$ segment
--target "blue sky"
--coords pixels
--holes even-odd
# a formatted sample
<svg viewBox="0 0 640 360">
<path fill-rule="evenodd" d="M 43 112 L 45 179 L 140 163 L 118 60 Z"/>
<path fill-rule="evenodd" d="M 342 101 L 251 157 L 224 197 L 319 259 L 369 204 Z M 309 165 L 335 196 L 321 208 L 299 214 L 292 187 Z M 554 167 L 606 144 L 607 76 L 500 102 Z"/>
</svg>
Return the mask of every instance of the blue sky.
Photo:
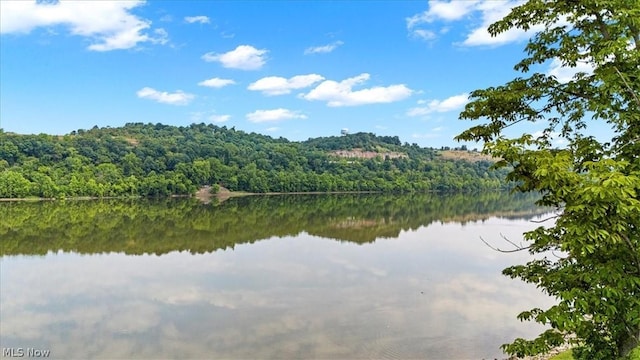
<svg viewBox="0 0 640 360">
<path fill-rule="evenodd" d="M 429 1 L 114 1 L 31 2 L 0 1 L 0 127 L 11 132 L 61 134 L 97 126 L 120 126 L 130 121 L 185 125 L 202 122 L 296 140 L 339 134 L 342 128 L 385 135 L 398 135 L 401 141 L 434 147 L 457 145 L 452 138 L 473 123 L 457 120 L 471 90 L 499 85 L 514 77 L 513 65 L 521 58 L 529 34 L 515 30 L 492 39 L 486 31 L 487 26 L 507 13 L 518 2 L 491 0 Z M 556 74 L 560 79 L 572 73 L 552 63 L 542 65 L 538 71 Z M 542 130 L 544 124 L 531 124 L 522 130 L 533 132 Z"/>
</svg>

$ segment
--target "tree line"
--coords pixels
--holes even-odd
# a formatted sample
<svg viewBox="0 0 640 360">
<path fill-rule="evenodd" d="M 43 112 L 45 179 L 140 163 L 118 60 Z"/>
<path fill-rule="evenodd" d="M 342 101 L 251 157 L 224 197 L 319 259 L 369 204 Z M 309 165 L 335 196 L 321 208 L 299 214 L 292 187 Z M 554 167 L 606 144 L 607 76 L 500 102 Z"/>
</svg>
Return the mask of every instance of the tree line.
<svg viewBox="0 0 640 360">
<path fill-rule="evenodd" d="M 193 194 L 202 185 L 218 184 L 231 190 L 261 193 L 270 192 L 299 192 L 366 191 L 395 192 L 431 191 L 465 191 L 506 188 L 505 171 L 491 171 L 492 163 L 487 161 L 478 162 L 452 161 L 439 158 L 437 150 L 401 143 L 397 137 L 360 133 L 337 137 L 328 137 L 296 142 L 214 125 L 196 124 L 178 127 L 160 124 L 129 123 L 122 127 L 97 127 L 87 130 L 78 130 L 62 136 L 48 135 L 22 135 L 0 131 L 0 198 L 41 197 L 45 198 L 142 196 L 146 197 Z M 329 152 L 338 149 L 360 149 L 379 152 L 380 156 L 372 159 L 340 158 Z M 408 155 L 400 158 L 383 157 L 385 152 L 395 152 Z"/>
</svg>

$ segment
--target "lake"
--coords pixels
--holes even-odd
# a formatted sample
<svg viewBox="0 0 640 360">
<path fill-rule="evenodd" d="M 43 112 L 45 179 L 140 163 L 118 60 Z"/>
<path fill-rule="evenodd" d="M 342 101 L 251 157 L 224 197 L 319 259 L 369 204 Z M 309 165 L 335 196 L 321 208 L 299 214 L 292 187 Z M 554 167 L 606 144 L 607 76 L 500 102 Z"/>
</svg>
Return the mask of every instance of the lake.
<svg viewBox="0 0 640 360">
<path fill-rule="evenodd" d="M 535 197 L 495 193 L 478 195 L 447 195 L 425 194 L 397 195 L 291 195 L 232 198 L 220 203 L 204 204 L 192 199 L 41 202 L 0 202 L 0 336 L 2 348 L 50 351 L 51 358 L 124 358 L 292 359 L 484 359 L 505 358 L 498 346 L 517 337 L 533 337 L 543 329 L 538 325 L 518 322 L 516 315 L 523 310 L 551 305 L 552 301 L 534 287 L 501 275 L 502 268 L 528 260 L 526 251 L 508 254 L 492 251 L 479 237 L 505 250 L 509 246 L 500 235 L 520 243 L 522 232 L 540 226 L 531 221 L 549 212 L 534 205 Z"/>
</svg>

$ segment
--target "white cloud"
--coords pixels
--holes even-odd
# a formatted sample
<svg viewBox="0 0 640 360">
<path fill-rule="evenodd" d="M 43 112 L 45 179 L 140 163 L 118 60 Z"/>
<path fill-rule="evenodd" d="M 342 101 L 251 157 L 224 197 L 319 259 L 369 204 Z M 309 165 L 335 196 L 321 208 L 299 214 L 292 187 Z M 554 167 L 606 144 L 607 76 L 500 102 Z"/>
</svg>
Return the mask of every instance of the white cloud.
<svg viewBox="0 0 640 360">
<path fill-rule="evenodd" d="M 199 122 L 205 119 L 211 122 L 216 123 L 220 123 L 228 121 L 231 117 L 231 115 L 220 115 L 213 112 L 207 112 L 200 111 L 196 112 L 190 112 L 190 120 L 194 122 Z"/>
<path fill-rule="evenodd" d="M 279 127 L 270 127 L 266 129 L 265 130 L 265 131 L 270 132 L 274 132 L 279 130 Z"/>
<path fill-rule="evenodd" d="M 427 41 L 435 39 L 437 36 L 433 31 L 424 29 L 415 29 L 412 31 L 412 35 L 416 38 Z"/>
<path fill-rule="evenodd" d="M 254 91 L 260 91 L 267 95 L 281 95 L 290 93 L 293 89 L 300 89 L 308 87 L 320 81 L 324 80 L 323 76 L 316 74 L 308 74 L 306 75 L 300 75 L 292 77 L 288 79 L 282 77 L 272 76 L 260 79 L 248 86 L 248 89 Z"/>
<path fill-rule="evenodd" d="M 405 19 L 407 28 L 410 34 L 414 37 L 426 40 L 432 40 L 436 38 L 436 32 L 432 30 L 423 28 L 424 25 L 432 23 L 437 20 L 451 21 L 460 20 L 468 14 L 473 11 L 479 0 L 453 1 L 430 0 L 428 10 Z"/>
<path fill-rule="evenodd" d="M 352 87 L 365 82 L 371 77 L 367 72 L 354 77 L 338 82 L 331 80 L 325 80 L 307 94 L 301 94 L 301 98 L 312 101 L 326 101 L 329 107 L 352 106 L 380 103 L 389 103 L 402 100 L 410 96 L 413 91 L 403 84 L 393 85 L 385 87 L 380 86 L 353 91 Z"/>
<path fill-rule="evenodd" d="M 555 58 L 549 66 L 547 73 L 548 75 L 555 76 L 557 81 L 561 83 L 565 83 L 571 81 L 577 73 L 584 73 L 589 74 L 593 73 L 594 67 L 592 63 L 586 62 L 578 62 L 575 67 L 565 67 L 559 59 Z"/>
<path fill-rule="evenodd" d="M 408 116 L 420 116 L 425 115 L 436 112 L 442 113 L 456 110 L 461 108 L 468 103 L 468 96 L 467 92 L 462 94 L 456 95 L 448 98 L 444 100 L 433 100 L 426 102 L 426 106 L 420 107 L 415 107 L 408 110 L 407 113 Z M 421 100 L 417 103 L 423 103 Z"/>
<path fill-rule="evenodd" d="M 210 23 L 210 19 L 206 16 L 199 15 L 201 16 L 188 16 L 184 18 L 185 21 L 189 23 L 198 23 L 205 24 Z"/>
<path fill-rule="evenodd" d="M 152 100 L 162 103 L 174 105 L 186 105 L 192 101 L 195 96 L 193 94 L 189 94 L 179 90 L 173 93 L 163 92 L 154 89 L 149 87 L 144 87 L 137 92 L 137 96 L 140 98 Z"/>
<path fill-rule="evenodd" d="M 429 3 L 429 9 L 421 13 L 406 19 L 408 29 L 410 29 L 424 23 L 429 23 L 440 19 L 450 21 L 459 20 L 464 17 L 470 12 L 472 11 L 479 1 L 477 0 L 455 1 L 449 1 L 431 0 Z"/>
<path fill-rule="evenodd" d="M 150 38 L 150 41 L 155 44 L 158 44 L 165 45 L 169 40 L 168 32 L 163 28 L 158 28 L 154 30 L 154 34 L 157 36 L 153 38 Z"/>
<path fill-rule="evenodd" d="M 267 110 L 257 110 L 251 113 L 246 114 L 246 118 L 251 122 L 255 123 L 270 122 L 275 122 L 283 120 L 292 119 L 305 119 L 308 117 L 298 111 L 292 111 L 287 109 L 281 108 L 277 109 Z"/>
<path fill-rule="evenodd" d="M 208 62 L 220 62 L 223 67 L 244 70 L 259 70 L 266 62 L 265 56 L 268 50 L 264 49 L 256 49 L 255 47 L 248 45 L 240 45 L 235 49 L 226 53 L 218 54 L 210 52 L 203 55 L 202 59 Z"/>
<path fill-rule="evenodd" d="M 510 12 L 513 7 L 520 5 L 524 1 L 519 0 L 515 1 L 502 2 L 494 1 L 485 1 L 479 4 L 478 9 L 481 13 L 482 20 L 482 24 L 467 35 L 467 37 L 462 44 L 468 46 L 497 46 L 530 38 L 534 33 L 544 29 L 544 25 L 537 25 L 526 31 L 514 28 L 493 37 L 488 33 L 488 27 L 493 23 L 503 18 Z"/>
<path fill-rule="evenodd" d="M 71 34 L 89 38 L 93 40 L 87 49 L 95 51 L 107 51 L 132 48 L 140 43 L 149 42 L 159 44 L 167 43 L 167 34 L 165 30 L 158 29 L 154 32 L 160 37 L 155 37 L 145 32 L 151 25 L 151 21 L 144 19 L 132 14 L 131 10 L 143 4 L 145 1 L 105 1 L 63 1 L 45 4 L 34 1 L 0 1 L 0 33 L 4 34 L 13 33 L 28 33 L 37 27 L 45 27 L 62 26 L 68 28 Z"/>
<path fill-rule="evenodd" d="M 311 47 L 305 49 L 304 54 L 306 55 L 310 54 L 325 53 L 329 53 L 336 49 L 339 45 L 340 46 L 344 44 L 342 41 L 335 41 L 333 43 L 321 46 Z"/>
<path fill-rule="evenodd" d="M 449 26 L 442 26 L 438 32 L 433 29 L 436 22 L 443 22 L 447 23 L 468 18 L 479 18 L 479 25 L 474 27 L 466 34 L 465 40 L 460 44 L 466 46 L 497 46 L 526 39 L 536 32 L 542 30 L 543 26 L 536 26 L 525 32 L 519 29 L 512 29 L 493 37 L 488 32 L 489 25 L 501 19 L 509 13 L 512 8 L 523 3 L 523 0 L 510 0 L 504 1 L 482 0 L 450 1 L 430 0 L 428 10 L 406 19 L 407 28 L 412 36 L 426 40 L 431 40 L 435 38 L 437 32 L 442 33 L 449 31 Z"/>
<path fill-rule="evenodd" d="M 226 115 L 228 114 L 222 115 L 217 115 L 213 114 L 215 115 L 210 115 L 208 118 L 208 120 L 214 123 L 222 123 L 228 121 L 231 117 L 231 115 Z"/>
<path fill-rule="evenodd" d="M 199 82 L 198 85 L 208 87 L 217 88 L 221 88 L 225 86 L 232 85 L 236 83 L 234 80 L 230 79 L 224 79 L 215 77 L 210 79 Z"/>
</svg>

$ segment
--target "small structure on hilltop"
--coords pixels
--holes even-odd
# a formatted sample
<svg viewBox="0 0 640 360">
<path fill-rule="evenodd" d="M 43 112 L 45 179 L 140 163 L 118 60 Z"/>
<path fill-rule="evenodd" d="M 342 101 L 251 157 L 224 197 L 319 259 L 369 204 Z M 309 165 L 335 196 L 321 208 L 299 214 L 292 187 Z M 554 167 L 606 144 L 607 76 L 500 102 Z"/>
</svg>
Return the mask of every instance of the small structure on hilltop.
<svg viewBox="0 0 640 360">
<path fill-rule="evenodd" d="M 348 135 L 349 131 L 349 129 L 347 128 L 343 128 L 341 131 L 341 135 L 344 136 Z"/>
</svg>

